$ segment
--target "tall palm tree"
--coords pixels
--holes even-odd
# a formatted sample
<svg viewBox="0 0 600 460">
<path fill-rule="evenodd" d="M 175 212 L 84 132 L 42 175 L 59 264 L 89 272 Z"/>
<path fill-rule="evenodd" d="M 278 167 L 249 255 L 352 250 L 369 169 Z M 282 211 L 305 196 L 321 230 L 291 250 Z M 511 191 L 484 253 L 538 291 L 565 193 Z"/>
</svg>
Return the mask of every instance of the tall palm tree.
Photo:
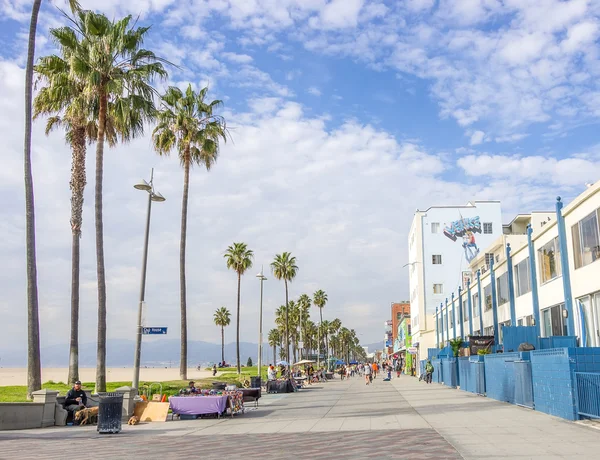
<svg viewBox="0 0 600 460">
<path fill-rule="evenodd" d="M 236 342 L 237 364 L 237 373 L 241 374 L 240 353 L 239 345 L 240 339 L 239 335 L 240 331 L 240 303 L 241 277 L 247 270 L 251 268 L 253 264 L 252 260 L 254 256 L 253 251 L 247 248 L 246 243 L 234 243 L 228 247 L 224 255 L 228 269 L 233 269 L 237 274 L 237 329 Z"/>
<path fill-rule="evenodd" d="M 276 354 L 276 347 L 280 344 L 281 340 L 281 337 L 278 329 L 274 328 L 276 329 L 271 329 L 268 334 L 268 341 L 269 345 L 273 348 L 273 364 L 277 363 Z"/>
<path fill-rule="evenodd" d="M 181 340 L 180 379 L 187 379 L 187 304 L 186 269 L 185 265 L 186 255 L 187 221 L 190 169 L 194 164 L 204 166 L 208 172 L 218 159 L 220 137 L 225 141 L 227 131 L 224 118 L 214 114 L 214 110 L 223 104 L 221 100 L 215 100 L 207 103 L 205 99 L 209 88 L 204 88 L 198 93 L 194 92 L 190 84 L 185 93 L 175 87 L 170 87 L 162 97 L 162 108 L 158 115 L 158 123 L 152 134 L 155 150 L 161 155 L 169 155 L 173 148 L 177 149 L 180 162 L 184 170 L 180 247 L 180 300 L 181 322 Z"/>
<path fill-rule="evenodd" d="M 231 315 L 228 309 L 223 306 L 217 310 L 214 314 L 214 322 L 216 325 L 221 327 L 222 349 L 222 356 L 221 363 L 225 363 L 224 356 L 224 327 L 230 325 Z"/>
<path fill-rule="evenodd" d="M 310 318 L 310 308 L 312 301 L 310 297 L 306 294 L 302 294 L 298 299 L 297 303 L 299 307 L 300 313 L 300 339 L 304 342 L 306 338 L 306 325 Z M 307 347 L 303 346 L 300 350 L 300 359 L 302 359 L 302 349 Z"/>
<path fill-rule="evenodd" d="M 96 382 L 96 391 L 105 391 L 106 385 L 106 281 L 104 255 L 103 224 L 103 181 L 104 147 L 109 117 L 109 106 L 112 105 L 119 118 L 114 121 L 120 125 L 119 131 L 128 131 L 128 138 L 143 132 L 144 123 L 152 120 L 155 114 L 153 101 L 154 93 L 151 83 L 155 78 L 165 78 L 167 73 L 163 66 L 163 61 L 152 52 L 141 47 L 149 27 L 134 27 L 131 15 L 117 21 L 110 21 L 105 15 L 86 10 L 77 10 L 72 19 L 74 27 L 65 27 L 59 39 L 60 44 L 73 50 L 70 58 L 74 76 L 84 81 L 86 94 L 97 99 L 98 120 L 95 173 L 95 225 L 98 290 L 98 336 Z M 74 40 L 81 36 L 81 41 Z"/>
<path fill-rule="evenodd" d="M 291 283 L 296 276 L 298 271 L 298 267 L 296 264 L 296 258 L 289 252 L 284 252 L 281 254 L 277 254 L 271 264 L 271 268 L 274 276 L 279 280 L 284 280 L 286 301 L 285 320 L 285 332 L 286 356 L 290 357 L 289 341 L 290 341 L 288 308 L 289 300 L 288 283 Z"/>
<path fill-rule="evenodd" d="M 27 397 L 31 398 L 34 391 L 41 389 L 41 371 L 39 333 L 39 322 L 36 251 L 35 234 L 35 212 L 31 154 L 32 104 L 33 82 L 33 70 L 37 21 L 41 0 L 34 0 L 32 9 L 29 33 L 25 85 L 25 122 L 24 155 L 25 206 L 26 210 L 26 254 L 27 288 L 28 340 Z"/>
<path fill-rule="evenodd" d="M 319 308 L 320 316 L 320 325 L 323 322 L 322 311 L 327 301 L 327 294 L 322 290 L 317 290 L 313 295 L 313 304 Z M 317 358 L 320 364 L 320 349 L 321 341 L 319 337 L 319 350 Z M 321 328 L 319 326 L 319 333 Z"/>
</svg>

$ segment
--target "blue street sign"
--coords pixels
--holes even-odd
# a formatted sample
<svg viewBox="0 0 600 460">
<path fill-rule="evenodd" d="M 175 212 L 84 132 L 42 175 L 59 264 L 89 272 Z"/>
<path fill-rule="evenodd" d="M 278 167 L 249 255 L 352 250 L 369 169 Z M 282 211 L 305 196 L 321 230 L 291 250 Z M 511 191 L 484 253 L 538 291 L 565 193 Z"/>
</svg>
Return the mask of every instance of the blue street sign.
<svg viewBox="0 0 600 460">
<path fill-rule="evenodd" d="M 167 334 L 167 327 L 144 327 L 142 328 L 143 330 L 142 331 L 144 335 L 154 335 Z"/>
</svg>

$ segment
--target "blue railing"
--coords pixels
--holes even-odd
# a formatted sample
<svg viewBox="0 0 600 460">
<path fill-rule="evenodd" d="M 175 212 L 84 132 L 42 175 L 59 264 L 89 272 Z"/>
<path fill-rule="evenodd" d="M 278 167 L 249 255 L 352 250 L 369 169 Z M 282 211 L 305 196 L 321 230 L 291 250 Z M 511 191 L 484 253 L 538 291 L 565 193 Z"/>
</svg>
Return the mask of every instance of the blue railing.
<svg viewBox="0 0 600 460">
<path fill-rule="evenodd" d="M 577 391 L 577 408 L 579 415 L 592 418 L 600 418 L 600 373 L 575 372 L 576 385 Z"/>
</svg>

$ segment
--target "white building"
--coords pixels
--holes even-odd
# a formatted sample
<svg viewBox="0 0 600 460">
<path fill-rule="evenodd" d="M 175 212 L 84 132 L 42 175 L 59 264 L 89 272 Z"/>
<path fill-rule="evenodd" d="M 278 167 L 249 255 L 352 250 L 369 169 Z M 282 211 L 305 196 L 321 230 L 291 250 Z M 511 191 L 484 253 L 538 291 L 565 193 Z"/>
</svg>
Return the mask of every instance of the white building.
<svg viewBox="0 0 600 460">
<path fill-rule="evenodd" d="M 427 348 L 436 346 L 434 315 L 436 310 L 463 282 L 463 271 L 466 276 L 471 274 L 470 262 L 484 252 L 482 250 L 503 234 L 500 201 L 474 201 L 462 206 L 433 206 L 424 211 L 416 211 L 410 228 L 408 246 L 408 257 L 412 338 L 413 345 L 418 344 L 420 359 L 426 358 Z"/>
<path fill-rule="evenodd" d="M 473 314 L 473 334 L 478 335 L 481 329 L 478 302 L 478 286 L 475 273 L 481 269 L 482 314 L 484 335 L 493 335 L 493 319 L 490 272 L 486 260 L 493 256 L 496 282 L 499 324 L 510 324 L 510 297 L 506 251 L 506 243 L 510 243 L 513 269 L 515 306 L 517 325 L 533 325 L 534 314 L 530 273 L 531 268 L 526 231 L 527 224 L 531 224 L 533 230 L 532 238 L 537 276 L 540 316 L 540 333 L 542 337 L 557 335 L 567 335 L 567 321 L 564 312 L 563 272 L 568 268 L 561 265 L 556 212 L 535 212 L 526 215 L 520 214 L 509 224 L 504 227 L 504 234 L 496 239 L 471 262 L 473 281 L 471 285 L 472 311 L 468 309 L 468 292 L 463 292 L 464 331 L 467 336 L 469 329 L 468 317 Z M 582 320 L 586 323 L 587 346 L 600 346 L 600 255 L 600 181 L 592 185 L 562 209 L 562 214 L 565 220 L 568 259 L 573 303 L 573 315 L 576 334 L 582 346 Z M 456 335 L 460 336 L 460 326 L 457 315 Z M 555 201 L 549 196 L 548 207 L 554 207 Z M 454 329 L 450 324 L 450 337 L 454 336 Z M 461 270 L 455 270 L 455 278 L 461 275 Z M 502 332 L 499 326 L 500 341 Z"/>
</svg>

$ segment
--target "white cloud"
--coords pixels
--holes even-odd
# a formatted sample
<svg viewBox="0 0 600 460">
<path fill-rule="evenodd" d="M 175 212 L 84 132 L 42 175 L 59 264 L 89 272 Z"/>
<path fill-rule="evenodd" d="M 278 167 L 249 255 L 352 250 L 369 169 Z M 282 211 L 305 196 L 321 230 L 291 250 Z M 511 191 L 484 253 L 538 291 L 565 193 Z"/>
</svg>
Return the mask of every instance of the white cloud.
<svg viewBox="0 0 600 460">
<path fill-rule="evenodd" d="M 307 89 L 307 93 L 308 93 L 314 96 L 321 96 L 321 91 L 317 88 L 313 86 L 312 86 Z"/>
<path fill-rule="evenodd" d="M 330 0 L 321 11 L 318 19 L 315 17 L 311 18 L 310 25 L 315 28 L 332 29 L 342 29 L 357 26 L 360 12 L 364 4 L 364 0 Z"/>
<path fill-rule="evenodd" d="M 470 145 L 472 145 L 472 146 L 481 144 L 484 140 L 485 136 L 484 132 L 478 130 L 471 134 L 470 141 Z"/>
<path fill-rule="evenodd" d="M 240 54 L 229 52 L 224 52 L 226 53 L 222 53 L 222 57 L 228 61 L 240 64 L 247 64 L 252 62 L 253 58 L 250 56 L 246 54 Z"/>
</svg>

